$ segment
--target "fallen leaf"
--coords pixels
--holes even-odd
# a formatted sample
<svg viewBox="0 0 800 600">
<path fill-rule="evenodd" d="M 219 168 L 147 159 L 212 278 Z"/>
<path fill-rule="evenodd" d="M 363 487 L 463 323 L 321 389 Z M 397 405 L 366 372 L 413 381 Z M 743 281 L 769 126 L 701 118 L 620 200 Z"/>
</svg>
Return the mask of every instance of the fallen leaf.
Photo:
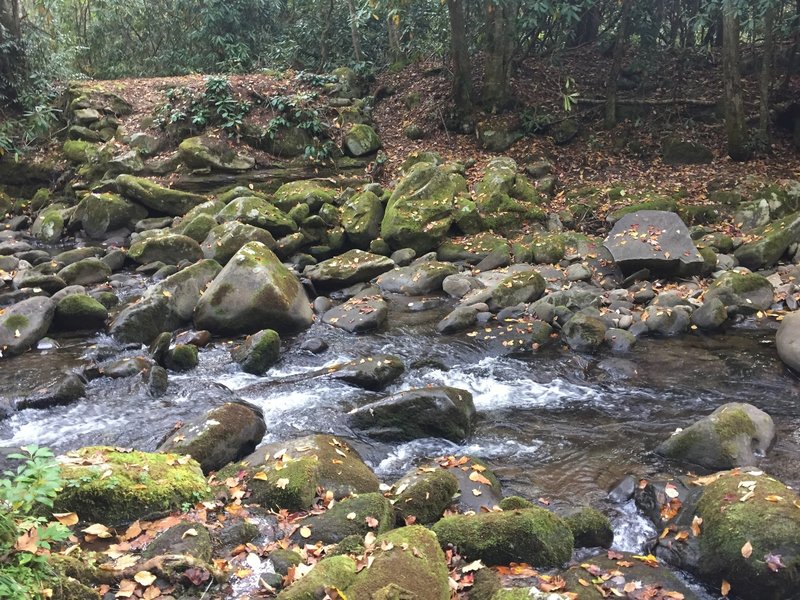
<svg viewBox="0 0 800 600">
<path fill-rule="evenodd" d="M 727 597 L 730 591 L 731 587 L 730 583 L 726 580 L 722 580 L 720 591 L 722 596 Z"/>
<path fill-rule="evenodd" d="M 53 513 L 53 517 L 55 517 L 57 521 L 63 525 L 67 526 L 71 526 L 77 524 L 79 520 L 78 515 L 73 512 L 68 513 Z"/>
<path fill-rule="evenodd" d="M 191 528 L 187 530 L 182 534 L 181 538 L 184 539 L 188 536 L 196 537 L 198 535 L 198 531 L 194 528 Z"/>
<path fill-rule="evenodd" d="M 492 484 L 490 480 L 476 471 L 472 471 L 469 476 L 469 480 L 479 483 L 491 486 Z"/>
<path fill-rule="evenodd" d="M 309 538 L 312 534 L 311 530 L 308 526 L 304 526 L 300 528 L 299 532 L 302 538 Z"/>
<path fill-rule="evenodd" d="M 150 571 L 138 571 L 134 576 L 134 580 L 141 585 L 147 587 L 153 584 L 156 580 L 156 576 L 149 572 Z"/>
<path fill-rule="evenodd" d="M 354 520 L 356 517 L 357 516 L 355 512 L 351 512 L 347 514 L 346 517 L 349 520 Z"/>
<path fill-rule="evenodd" d="M 669 499 L 673 499 L 678 497 L 679 493 L 676 487 L 673 484 L 669 483 L 665 485 L 665 493 Z"/>
<path fill-rule="evenodd" d="M 778 572 L 780 568 L 784 568 L 787 566 L 782 563 L 781 559 L 781 555 L 772 554 L 768 554 L 765 558 L 766 563 L 769 569 L 774 572 Z"/>
<path fill-rule="evenodd" d="M 252 478 L 255 480 L 267 481 L 268 477 L 266 473 L 262 471 L 258 471 L 260 472 L 255 473 Z M 279 483 L 282 481 L 286 481 L 288 484 L 288 480 L 281 479 L 277 481 Z"/>
<path fill-rule="evenodd" d="M 100 538 L 110 538 L 112 535 L 108 528 L 104 525 L 100 524 L 94 524 L 80 531 L 87 534 L 94 535 Z"/>
<path fill-rule="evenodd" d="M 741 550 L 741 554 L 745 559 L 749 558 L 752 554 L 753 550 L 751 543 L 748 541 L 742 546 Z"/>
<path fill-rule="evenodd" d="M 700 526 L 704 520 L 700 517 L 695 515 L 692 520 L 691 529 L 692 532 L 695 537 L 699 536 L 701 532 Z"/>
<path fill-rule="evenodd" d="M 371 516 L 366 516 L 365 519 L 366 524 L 371 528 L 377 528 L 379 525 L 379 520 Z"/>
</svg>

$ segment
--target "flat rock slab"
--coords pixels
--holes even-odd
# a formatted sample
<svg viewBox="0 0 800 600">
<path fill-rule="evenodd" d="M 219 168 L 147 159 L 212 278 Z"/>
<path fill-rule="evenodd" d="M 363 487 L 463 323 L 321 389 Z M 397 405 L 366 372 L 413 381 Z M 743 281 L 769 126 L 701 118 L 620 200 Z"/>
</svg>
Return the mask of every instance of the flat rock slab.
<svg viewBox="0 0 800 600">
<path fill-rule="evenodd" d="M 344 303 L 329 310 L 322 317 L 323 322 L 352 333 L 358 333 L 376 329 L 383 325 L 388 315 L 388 305 L 381 295 L 379 291 L 374 288 L 370 288 L 352 298 Z"/>
<path fill-rule="evenodd" d="M 695 275 L 700 273 L 705 262 L 692 241 L 687 227 L 676 213 L 665 211 L 642 210 L 624 216 L 617 222 L 604 243 L 616 263 L 626 275 L 645 268 L 655 273 L 666 275 L 676 274 L 687 275 Z"/>
</svg>

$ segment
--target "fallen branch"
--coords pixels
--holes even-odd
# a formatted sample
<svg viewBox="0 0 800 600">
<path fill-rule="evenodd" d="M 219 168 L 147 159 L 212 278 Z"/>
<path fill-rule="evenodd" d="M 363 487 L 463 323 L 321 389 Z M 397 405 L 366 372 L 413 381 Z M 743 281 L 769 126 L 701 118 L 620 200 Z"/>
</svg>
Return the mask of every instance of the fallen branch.
<svg viewBox="0 0 800 600">
<path fill-rule="evenodd" d="M 666 106 L 680 104 L 692 106 L 709 107 L 713 107 L 717 105 L 717 101 L 698 99 L 692 99 L 688 98 L 682 99 L 632 99 L 618 98 L 616 104 L 633 105 L 656 106 Z M 605 104 L 608 100 L 604 98 L 591 98 L 577 97 L 576 102 L 580 104 Z"/>
</svg>

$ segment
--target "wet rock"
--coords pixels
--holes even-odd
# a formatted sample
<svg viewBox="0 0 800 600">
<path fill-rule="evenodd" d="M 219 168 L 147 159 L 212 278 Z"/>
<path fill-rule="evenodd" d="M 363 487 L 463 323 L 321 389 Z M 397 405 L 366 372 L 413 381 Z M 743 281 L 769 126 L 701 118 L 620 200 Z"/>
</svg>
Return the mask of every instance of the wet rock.
<svg viewBox="0 0 800 600">
<path fill-rule="evenodd" d="M 462 298 L 472 290 L 482 288 L 483 284 L 476 278 L 466 274 L 460 274 L 448 275 L 442 282 L 442 289 L 449 295 L 454 298 Z"/>
<path fill-rule="evenodd" d="M 149 343 L 163 331 L 172 331 L 188 323 L 192 318 L 196 306 L 204 289 L 221 271 L 220 265 L 213 260 L 204 260 L 194 264 L 148 288 L 140 302 L 129 305 L 120 312 L 111 324 L 110 333 L 122 342 Z"/>
<path fill-rule="evenodd" d="M 600 547 L 607 548 L 611 547 L 614 535 L 610 520 L 604 515 L 595 509 L 588 507 L 584 507 L 563 517 L 565 523 L 572 533 L 575 547 L 580 548 Z"/>
<path fill-rule="evenodd" d="M 215 260 L 223 266 L 247 243 L 253 241 L 263 243 L 267 248 L 274 249 L 276 244 L 272 235 L 264 229 L 236 221 L 231 221 L 212 228 L 202 242 L 201 247 L 203 254 L 206 258 Z"/>
<path fill-rule="evenodd" d="M 458 442 L 468 438 L 474 429 L 475 409 L 471 394 L 467 391 L 449 387 L 431 387 L 403 391 L 388 397 L 353 410 L 348 414 L 349 422 L 354 428 L 362 430 L 372 437 L 383 440 L 396 441 L 410 440 L 428 437 L 439 437 Z"/>
<path fill-rule="evenodd" d="M 313 354 L 320 354 L 326 351 L 329 347 L 328 343 L 324 340 L 320 338 L 311 338 L 306 340 L 300 345 L 300 349 L 310 352 Z"/>
<path fill-rule="evenodd" d="M 258 242 L 250 242 L 241 248 L 210 284 L 201 297 L 195 309 L 195 322 L 198 327 L 220 334 L 250 333 L 269 327 L 281 333 L 303 330 L 313 322 L 313 315 L 308 298 L 300 282 L 265 245 Z"/>
<path fill-rule="evenodd" d="M 53 326 L 58 329 L 71 331 L 80 330 L 96 331 L 104 328 L 108 313 L 107 308 L 95 299 L 87 295 L 76 294 L 67 296 L 58 301 L 54 317 Z"/>
<path fill-rule="evenodd" d="M 291 511 L 306 510 L 312 506 L 318 487 L 332 492 L 335 499 L 339 500 L 352 494 L 363 494 L 378 491 L 379 481 L 345 439 L 326 435 L 312 435 L 285 442 L 267 444 L 259 448 L 240 463 L 236 463 L 222 470 L 217 478 L 221 481 L 242 471 L 251 494 L 250 501 L 260 504 L 266 508 L 285 508 Z"/>
<path fill-rule="evenodd" d="M 642 320 L 645 324 L 648 331 L 654 333 L 665 336 L 673 336 L 678 335 L 688 330 L 690 323 L 690 311 L 682 307 L 668 308 L 664 308 L 656 306 L 649 306 L 642 315 Z"/>
<path fill-rule="evenodd" d="M 540 507 L 527 509 L 469 515 L 456 515 L 443 518 L 434 525 L 432 529 L 443 548 L 453 545 L 469 560 L 480 560 L 487 565 L 506 565 L 512 562 L 526 563 L 536 567 L 559 567 L 570 559 L 573 548 L 573 536 L 563 519 Z"/>
<path fill-rule="evenodd" d="M 402 375 L 405 370 L 405 366 L 400 358 L 390 355 L 379 354 L 354 360 L 347 363 L 326 369 L 332 378 L 338 379 L 365 389 L 377 391 L 383 389 Z"/>
<path fill-rule="evenodd" d="M 79 512 L 87 522 L 107 524 L 111 526 L 120 525 L 139 519 L 161 515 L 180 508 L 183 503 L 193 503 L 210 496 L 204 475 L 195 461 L 178 461 L 179 455 L 149 453 L 104 447 L 86 447 L 57 457 L 65 483 L 55 500 L 53 512 Z"/>
<path fill-rule="evenodd" d="M 280 600 L 305 600 L 316 598 L 321 594 L 325 594 L 325 590 L 334 588 L 343 591 L 355 579 L 356 565 L 354 560 L 348 556 L 341 555 L 327 557 L 315 564 L 312 570 L 305 576 L 280 592 L 277 597 Z"/>
<path fill-rule="evenodd" d="M 141 356 L 135 357 L 127 357 L 110 361 L 100 367 L 100 374 L 110 378 L 124 378 L 145 373 L 152 367 L 154 363 L 151 359 Z"/>
<path fill-rule="evenodd" d="M 380 328 L 385 322 L 388 315 L 388 305 L 376 288 L 369 288 L 343 303 L 325 312 L 322 318 L 323 322 L 352 333 L 359 333 Z"/>
<path fill-rule="evenodd" d="M 772 284 L 763 276 L 753 273 L 742 273 L 734 271 L 730 271 L 723 274 L 712 283 L 705 295 L 705 301 L 715 298 L 719 299 L 724 305 L 729 314 L 741 314 L 748 315 L 768 309 L 773 303 L 774 292 Z"/>
<path fill-rule="evenodd" d="M 779 356 L 784 363 L 796 372 L 800 372 L 800 312 L 794 312 L 784 316 L 776 334 L 776 348 Z"/>
<path fill-rule="evenodd" d="M 168 385 L 168 373 L 162 366 L 154 365 L 147 371 L 142 373 L 144 381 L 147 387 L 148 392 L 151 396 L 158 397 L 162 395 L 167 391 Z"/>
<path fill-rule="evenodd" d="M 256 163 L 252 157 L 235 153 L 234 149 L 222 140 L 205 137 L 194 137 L 183 140 L 178 147 L 179 158 L 191 169 L 209 169 L 216 171 L 237 173 L 252 169 Z"/>
<path fill-rule="evenodd" d="M 679 273 L 686 275 L 698 274 L 704 269 L 704 260 L 693 243 L 686 226 L 675 213 L 666 211 L 642 210 L 624 216 L 616 222 L 604 243 L 614 260 L 624 273 L 629 274 L 641 269 L 646 268 L 653 272 L 668 275 Z"/>
<path fill-rule="evenodd" d="M 709 469 L 726 469 L 745 466 L 754 466 L 764 457 L 775 441 L 775 425 L 768 414 L 749 404 L 739 403 L 728 403 L 719 407 L 708 416 L 686 428 L 677 432 L 658 446 L 655 452 L 669 458 L 702 466 Z"/>
<path fill-rule="evenodd" d="M 146 548 L 142 553 L 142 559 L 148 559 L 163 555 L 179 555 L 190 556 L 206 562 L 211 561 L 212 551 L 211 538 L 208 529 L 200 523 L 185 521 L 173 526 L 158 535 Z"/>
<path fill-rule="evenodd" d="M 366 191 L 355 195 L 342 205 L 341 216 L 342 225 L 351 244 L 362 249 L 368 249 L 371 241 L 379 237 L 381 224 L 384 214 L 384 207 L 379 197 L 374 192 Z"/>
<path fill-rule="evenodd" d="M 376 282 L 379 287 L 385 291 L 414 296 L 422 295 L 441 290 L 443 280 L 448 276 L 457 273 L 457 268 L 453 265 L 432 260 L 434 261 L 417 262 L 407 267 L 402 267 L 385 273 L 379 277 Z"/>
<path fill-rule="evenodd" d="M 459 491 L 458 481 L 450 471 L 436 466 L 418 468 L 411 471 L 405 475 L 393 485 L 394 499 L 394 504 L 399 523 L 413 522 L 425 525 L 431 525 L 440 519 L 445 509 L 453 502 L 453 498 Z"/>
<path fill-rule="evenodd" d="M 395 264 L 390 258 L 358 250 L 351 250 L 345 253 L 312 266 L 306 267 L 303 274 L 314 283 L 315 287 L 319 289 L 338 289 L 362 282 L 368 281 L 394 268 Z"/>
<path fill-rule="evenodd" d="M 186 371 L 194 369 L 199 364 L 198 349 L 196 346 L 188 344 L 177 344 L 166 352 L 164 359 L 164 366 L 168 369 L 175 371 Z"/>
<path fill-rule="evenodd" d="M 599 318 L 583 313 L 578 313 L 568 320 L 562 329 L 561 336 L 565 343 L 573 350 L 580 352 L 595 352 L 604 342 L 607 330 L 606 325 Z"/>
<path fill-rule="evenodd" d="M 67 286 L 66 282 L 61 278 L 54 274 L 48 275 L 29 268 L 30 269 L 22 269 L 16 273 L 13 279 L 13 283 L 15 287 L 21 290 L 26 288 L 36 290 L 38 287 L 38 293 L 42 292 L 53 294 Z"/>
<path fill-rule="evenodd" d="M 240 460 L 254 451 L 266 432 L 266 426 L 261 412 L 246 404 L 229 402 L 218 407 L 172 431 L 158 446 L 158 451 L 189 455 L 199 463 L 204 473 L 220 470 L 230 463 Z"/>
<path fill-rule="evenodd" d="M 19 401 L 16 406 L 17 409 L 36 408 L 42 409 L 60 405 L 67 405 L 81 398 L 85 395 L 85 381 L 76 373 L 71 372 L 63 374 L 63 377 L 52 385 L 43 390 L 39 390 Z"/>
<path fill-rule="evenodd" d="M 583 281 L 590 280 L 592 275 L 591 269 L 585 265 L 580 263 L 576 263 L 569 266 L 566 271 L 566 276 L 568 281 Z"/>
<path fill-rule="evenodd" d="M 256 375 L 262 375 L 280 358 L 280 347 L 281 341 L 278 333 L 273 330 L 265 329 L 247 337 L 243 343 L 232 351 L 232 357 L 241 367 L 243 371 Z"/>
<path fill-rule="evenodd" d="M 317 213 L 324 204 L 331 204 L 335 202 L 338 194 L 337 190 L 331 188 L 325 181 L 307 180 L 288 182 L 276 190 L 273 200 L 274 204 L 282 211 L 287 211 L 299 205 L 304 204 L 308 206 L 310 212 Z"/>
<path fill-rule="evenodd" d="M 138 202 L 151 209 L 167 215 L 178 216 L 186 214 L 190 209 L 206 201 L 206 197 L 196 194 L 166 188 L 146 179 L 127 174 L 121 174 L 115 180 L 116 186 L 120 194 Z"/>
<path fill-rule="evenodd" d="M 618 353 L 629 353 L 636 342 L 637 337 L 624 329 L 612 328 L 606 329 L 605 337 L 605 341 L 612 351 Z"/>
<path fill-rule="evenodd" d="M 88 285 L 105 282 L 111 276 L 112 272 L 111 268 L 99 258 L 89 257 L 78 261 L 66 266 L 58 272 L 58 276 L 64 280 L 69 285 Z"/>
<path fill-rule="evenodd" d="M 132 243 L 128 251 L 128 257 L 142 265 L 154 262 L 160 262 L 171 265 L 177 265 L 183 261 L 194 262 L 203 259 L 203 252 L 200 246 L 195 240 L 183 235 L 161 233 L 142 238 Z"/>
<path fill-rule="evenodd" d="M 479 311 L 475 306 L 458 306 L 452 312 L 447 315 L 438 323 L 436 327 L 439 332 L 447 334 L 465 330 L 476 324 Z"/>
<path fill-rule="evenodd" d="M 394 528 L 395 518 L 391 503 L 382 494 L 373 492 L 342 500 L 324 513 L 306 517 L 296 523 L 302 527 L 307 527 L 312 534 L 304 539 L 297 531 L 293 536 L 293 542 L 305 544 L 320 542 L 326 545 L 338 543 L 350 535 L 358 535 L 361 539 L 369 532 L 378 535 Z"/>
<path fill-rule="evenodd" d="M 544 292 L 546 285 L 544 278 L 534 270 L 512 274 L 501 281 L 492 291 L 488 302 L 490 309 L 495 310 L 516 305 L 522 303 L 532 302 L 538 300 Z"/>
<path fill-rule="evenodd" d="M 703 305 L 694 311 L 691 316 L 691 323 L 702 329 L 717 329 L 728 319 L 728 312 L 724 303 L 717 297 L 705 298 Z"/>
<path fill-rule="evenodd" d="M 55 315 L 56 305 L 51 299 L 40 297 L 34 297 L 17 303 L 4 309 L 0 317 L 0 351 L 3 356 L 11 356 L 21 354 L 34 347 L 39 340 L 45 336 Z"/>
<path fill-rule="evenodd" d="M 81 228 L 92 239 L 103 239 L 111 232 L 124 227 L 132 228 L 133 224 L 147 216 L 147 209 L 127 200 L 116 194 L 108 193 L 90 193 L 80 201 L 70 219 L 69 229 Z"/>
</svg>

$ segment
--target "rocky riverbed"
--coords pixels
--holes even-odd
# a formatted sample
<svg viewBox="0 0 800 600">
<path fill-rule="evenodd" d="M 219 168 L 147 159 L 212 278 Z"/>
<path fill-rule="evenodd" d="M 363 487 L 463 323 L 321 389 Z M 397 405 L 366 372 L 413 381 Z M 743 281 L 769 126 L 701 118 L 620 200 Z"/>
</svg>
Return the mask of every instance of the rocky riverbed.
<svg viewBox="0 0 800 600">
<path fill-rule="evenodd" d="M 627 198 L 598 237 L 579 230 L 577 222 L 594 200 L 584 194 L 559 213 L 548 208 L 554 182 L 546 163 L 523 164 L 498 156 L 468 185 L 466 167 L 427 152 L 409 156 L 396 183 L 347 185 L 325 177 L 257 187 L 256 161 L 206 137 L 182 140 L 173 167 L 194 174 L 236 174 L 236 180 L 209 189 L 171 187 L 142 161 L 141 136 L 127 134 L 121 144 L 71 139 L 62 150 L 80 172 L 69 188 L 33 188 L 42 167 L 0 162 L 12 193 L 0 195 L 5 215 L 0 240 L 0 446 L 45 445 L 57 450 L 66 483 L 56 502 L 56 513 L 77 515 L 82 548 L 54 561 L 63 575 L 61 597 L 162 597 L 397 598 L 592 598 L 623 594 L 630 598 L 793 598 L 800 561 L 800 433 L 797 409 L 800 325 L 797 315 L 800 187 L 795 181 L 769 189 L 734 208 L 749 232 L 731 237 L 663 198 Z M 119 110 L 89 94 L 73 99 L 75 116 L 98 126 Z M 369 156 L 379 144 L 362 125 L 345 151 Z"/>
</svg>

